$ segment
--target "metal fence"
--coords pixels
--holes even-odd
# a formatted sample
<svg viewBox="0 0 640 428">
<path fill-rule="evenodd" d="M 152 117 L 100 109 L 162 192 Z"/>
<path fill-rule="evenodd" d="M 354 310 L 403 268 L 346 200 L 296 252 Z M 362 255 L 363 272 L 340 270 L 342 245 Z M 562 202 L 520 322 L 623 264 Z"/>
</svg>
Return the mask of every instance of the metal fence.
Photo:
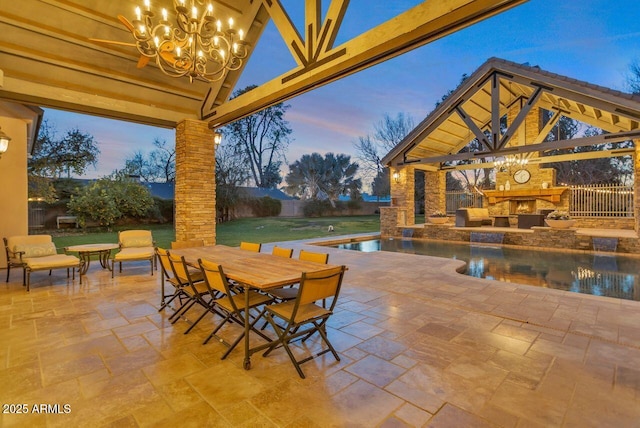
<svg viewBox="0 0 640 428">
<path fill-rule="evenodd" d="M 634 196 L 633 187 L 617 185 L 605 185 L 574 186 L 570 188 L 569 212 L 572 216 L 587 217 L 632 217 L 634 214 Z"/>
<path fill-rule="evenodd" d="M 28 225 L 29 229 L 39 229 L 44 228 L 45 224 L 45 209 L 44 204 L 37 202 L 29 202 L 28 207 Z"/>
<path fill-rule="evenodd" d="M 458 208 L 475 207 L 483 207 L 483 197 L 481 194 L 477 193 L 461 191 L 447 191 L 446 194 L 446 210 L 447 214 L 454 214 Z"/>
</svg>

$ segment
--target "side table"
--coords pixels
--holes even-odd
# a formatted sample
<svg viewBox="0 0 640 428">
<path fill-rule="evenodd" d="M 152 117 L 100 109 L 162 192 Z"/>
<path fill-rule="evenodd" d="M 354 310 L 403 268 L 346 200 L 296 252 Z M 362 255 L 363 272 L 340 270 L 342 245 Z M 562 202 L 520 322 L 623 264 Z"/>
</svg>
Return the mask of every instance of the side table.
<svg viewBox="0 0 640 428">
<path fill-rule="evenodd" d="M 102 268 L 111 270 L 108 260 L 112 250 L 118 249 L 120 245 L 111 243 L 99 243 L 97 244 L 88 244 L 65 247 L 65 252 L 77 252 L 81 262 L 80 272 L 83 276 L 87 271 L 89 267 L 92 255 L 97 253 Z"/>
</svg>

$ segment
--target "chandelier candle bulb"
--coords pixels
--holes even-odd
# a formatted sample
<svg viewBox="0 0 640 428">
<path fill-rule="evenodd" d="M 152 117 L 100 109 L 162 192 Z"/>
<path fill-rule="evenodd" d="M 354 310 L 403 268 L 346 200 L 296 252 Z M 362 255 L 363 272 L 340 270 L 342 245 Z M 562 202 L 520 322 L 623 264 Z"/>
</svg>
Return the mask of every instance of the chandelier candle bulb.
<svg viewBox="0 0 640 428">
<path fill-rule="evenodd" d="M 141 11 L 140 7 L 136 6 L 135 10 L 136 18 L 139 22 L 141 19 Z"/>
<path fill-rule="evenodd" d="M 229 29 L 232 29 L 234 24 L 234 22 L 233 18 L 229 18 L 228 22 L 229 26 Z"/>
<path fill-rule="evenodd" d="M 166 9 L 164 8 L 162 9 L 162 13 L 163 21 L 165 21 L 165 23 L 168 19 L 168 14 Z"/>
</svg>

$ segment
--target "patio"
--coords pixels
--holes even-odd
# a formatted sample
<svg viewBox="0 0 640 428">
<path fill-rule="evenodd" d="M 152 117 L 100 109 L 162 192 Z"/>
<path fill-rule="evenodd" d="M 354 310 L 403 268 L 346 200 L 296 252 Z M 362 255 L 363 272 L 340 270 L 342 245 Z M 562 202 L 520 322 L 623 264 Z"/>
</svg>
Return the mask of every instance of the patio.
<svg viewBox="0 0 640 428">
<path fill-rule="evenodd" d="M 299 378 L 282 349 L 265 358 L 255 354 L 251 371 L 242 370 L 242 352 L 235 350 L 225 362 L 219 359 L 225 348 L 218 343 L 201 344 L 213 324 L 207 319 L 186 336 L 184 319 L 172 326 L 167 320 L 169 314 L 157 312 L 160 296 L 159 275 L 149 276 L 147 263 L 132 264 L 112 281 L 109 272 L 93 264 L 81 286 L 76 282 L 67 284 L 64 272 L 34 274 L 31 293 L 25 293 L 18 273 L 1 293 L 2 403 L 70 404 L 70 414 L 2 414 L 1 426 L 168 426 L 178 423 L 187 426 L 460 426 L 470 427 L 636 426 L 640 416 L 640 302 L 617 300 L 465 277 L 455 273 L 458 261 L 392 253 L 364 253 L 328 248 L 322 249 L 349 267 L 336 314 L 331 320 L 329 334 L 343 361 L 336 363 L 330 355 L 305 365 L 306 381 Z M 286 247 L 305 248 L 305 242 L 287 243 Z"/>
</svg>

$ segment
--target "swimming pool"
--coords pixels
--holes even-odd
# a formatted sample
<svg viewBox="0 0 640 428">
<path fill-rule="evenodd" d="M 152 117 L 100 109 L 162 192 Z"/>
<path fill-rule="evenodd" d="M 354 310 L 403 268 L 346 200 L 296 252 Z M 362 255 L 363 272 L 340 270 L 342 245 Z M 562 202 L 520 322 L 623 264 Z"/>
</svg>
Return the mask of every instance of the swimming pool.
<svg viewBox="0 0 640 428">
<path fill-rule="evenodd" d="M 638 277 L 640 270 L 640 259 L 621 255 L 525 250 L 499 246 L 458 244 L 446 242 L 405 239 L 377 239 L 365 241 L 339 244 L 333 247 L 367 252 L 376 251 L 390 251 L 450 258 L 462 260 L 467 263 L 466 274 L 475 277 L 525 284 L 588 294 L 640 301 L 640 283 Z"/>
</svg>

